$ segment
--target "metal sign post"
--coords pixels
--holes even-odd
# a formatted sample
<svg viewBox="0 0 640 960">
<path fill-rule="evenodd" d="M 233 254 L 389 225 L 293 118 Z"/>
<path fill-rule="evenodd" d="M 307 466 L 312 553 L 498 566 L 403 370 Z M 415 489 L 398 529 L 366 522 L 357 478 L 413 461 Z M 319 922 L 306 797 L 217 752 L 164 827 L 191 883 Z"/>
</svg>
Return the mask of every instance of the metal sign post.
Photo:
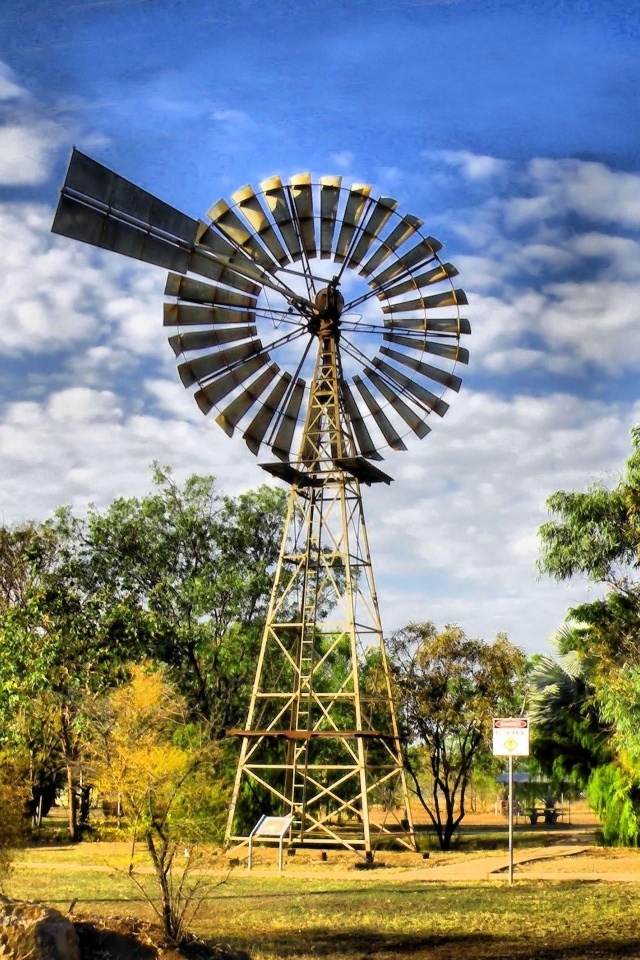
<svg viewBox="0 0 640 960">
<path fill-rule="evenodd" d="M 513 862 L 513 757 L 510 753 L 508 760 L 509 782 L 508 789 L 508 834 L 509 856 L 509 884 L 513 885 L 513 873 L 514 869 Z"/>
<path fill-rule="evenodd" d="M 493 756 L 507 756 L 509 761 L 508 772 L 508 832 L 509 854 L 509 884 L 513 885 L 513 816 L 514 808 L 513 785 L 513 756 L 529 756 L 529 718 L 497 718 L 493 720 Z"/>
</svg>

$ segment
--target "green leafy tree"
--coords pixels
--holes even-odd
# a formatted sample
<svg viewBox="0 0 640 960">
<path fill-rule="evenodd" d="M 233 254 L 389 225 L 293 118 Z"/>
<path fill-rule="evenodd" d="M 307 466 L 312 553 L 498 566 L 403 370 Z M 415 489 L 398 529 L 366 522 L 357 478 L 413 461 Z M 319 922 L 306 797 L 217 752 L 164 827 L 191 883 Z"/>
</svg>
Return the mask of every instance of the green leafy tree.
<svg viewBox="0 0 640 960">
<path fill-rule="evenodd" d="M 6 686 L 0 689 L 0 742 L 9 747 L 25 783 L 29 784 L 31 794 L 26 803 L 37 825 L 43 815 L 47 814 L 63 781 L 61 777 L 62 767 L 58 737 L 53 729 L 48 711 L 39 700 L 28 698 L 20 702 Z M 14 618 L 17 611 L 25 611 L 28 602 L 35 589 L 38 570 L 50 560 L 54 547 L 54 541 L 49 532 L 36 524 L 28 523 L 11 527 L 0 527 L 0 652 L 4 658 L 10 657 L 5 629 L 8 622 Z"/>
<path fill-rule="evenodd" d="M 469 638 L 457 625 L 447 625 L 440 633 L 431 622 L 411 624 L 394 634 L 389 645 L 389 651 L 400 714 L 408 746 L 406 761 L 418 798 L 427 812 L 443 850 L 449 849 L 454 832 L 465 816 L 465 800 L 475 761 L 489 749 L 493 717 L 511 714 L 522 706 L 523 684 L 526 662 L 524 654 L 501 633 L 492 644 Z M 427 794 L 420 776 L 421 768 L 428 774 L 429 790 Z"/>
<path fill-rule="evenodd" d="M 55 521 L 6 531 L 3 545 L 14 544 L 12 565 L 3 564 L 5 602 L 0 610 L 0 715 L 4 719 L 0 739 L 12 747 L 28 774 L 32 791 L 32 812 L 37 819 L 50 804 L 63 774 L 69 797 L 69 831 L 72 841 L 78 838 L 82 811 L 87 814 L 88 790 L 79 780 L 86 715 L 85 706 L 93 695 L 118 679 L 119 651 L 104 634 L 100 606 L 78 577 L 77 566 Z"/>
<path fill-rule="evenodd" d="M 532 723 L 532 752 L 544 773 L 555 783 L 570 783 L 584 790 L 593 771 L 612 760 L 611 727 L 603 719 L 595 697 L 595 680 L 596 660 L 588 653 L 587 626 L 568 622 L 554 637 L 555 656 L 538 656 L 530 668 L 528 675 L 528 709 Z"/>
<path fill-rule="evenodd" d="M 213 477 L 191 476 L 181 488 L 167 468 L 154 467 L 155 492 L 143 498 L 116 499 L 104 513 L 91 507 L 86 518 L 76 519 L 68 511 L 59 515 L 87 587 L 102 602 L 111 635 L 134 656 L 149 657 L 168 666 L 170 677 L 195 711 L 215 723 L 219 733 L 242 722 L 270 592 L 272 569 L 277 558 L 286 503 L 284 491 L 264 486 L 234 499 L 217 494 Z"/>
<path fill-rule="evenodd" d="M 78 840 L 82 794 L 78 775 L 81 764 L 86 722 L 86 707 L 94 694 L 117 681 L 120 673 L 118 650 L 109 645 L 101 634 L 99 613 L 80 587 L 60 554 L 48 551 L 46 555 L 36 555 L 31 581 L 22 603 L 4 610 L 0 622 L 0 709 L 6 721 L 2 734 L 3 740 L 29 752 L 32 781 L 38 775 L 33 769 L 34 760 L 39 773 L 51 766 L 49 780 L 64 769 L 69 800 L 69 833 L 72 840 Z M 44 527 L 44 537 L 50 542 L 52 529 Z"/>
<path fill-rule="evenodd" d="M 577 574 L 609 588 L 605 596 L 570 610 L 556 667 L 562 672 L 570 655 L 587 670 L 580 679 L 582 684 L 572 703 L 557 696 L 551 683 L 542 695 L 548 713 L 565 736 L 555 738 L 556 761 L 568 769 L 581 751 L 589 762 L 581 774 L 589 796 L 600 816 L 607 842 L 638 843 L 640 839 L 640 739 L 637 732 L 640 715 L 640 583 L 637 576 L 640 563 L 640 427 L 632 430 L 632 451 L 620 481 L 611 490 L 600 484 L 592 485 L 586 493 L 558 491 L 546 502 L 554 517 L 540 528 L 541 550 L 539 571 L 562 581 Z"/>
</svg>

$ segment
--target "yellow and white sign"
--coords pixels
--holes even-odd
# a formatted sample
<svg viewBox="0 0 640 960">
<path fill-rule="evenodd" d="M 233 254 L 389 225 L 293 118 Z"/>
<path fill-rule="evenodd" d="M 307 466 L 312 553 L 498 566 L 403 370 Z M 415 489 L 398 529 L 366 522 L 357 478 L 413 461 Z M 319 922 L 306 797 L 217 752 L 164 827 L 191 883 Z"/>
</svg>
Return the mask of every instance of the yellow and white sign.
<svg viewBox="0 0 640 960">
<path fill-rule="evenodd" d="M 493 718 L 493 755 L 498 756 L 529 756 L 529 718 Z"/>
</svg>

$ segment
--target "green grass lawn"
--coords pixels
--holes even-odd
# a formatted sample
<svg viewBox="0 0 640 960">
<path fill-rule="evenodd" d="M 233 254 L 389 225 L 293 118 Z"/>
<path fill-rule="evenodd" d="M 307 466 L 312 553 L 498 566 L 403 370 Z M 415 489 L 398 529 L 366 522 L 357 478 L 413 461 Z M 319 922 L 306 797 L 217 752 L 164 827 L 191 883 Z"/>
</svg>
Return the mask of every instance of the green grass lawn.
<svg viewBox="0 0 640 960">
<path fill-rule="evenodd" d="M 531 960 L 592 960 L 617 957 L 640 958 L 640 885 L 564 881 L 555 883 L 519 881 L 510 889 L 504 882 L 442 884 L 426 881 L 407 883 L 385 878 L 383 870 L 348 880 L 307 880 L 292 876 L 250 877 L 238 868 L 224 885 L 212 889 L 194 926 L 200 934 L 248 951 L 255 960 L 282 958 L 345 960 L 414 958 L 418 960 L 474 960 L 478 958 L 527 958 Z M 91 844 L 65 850 L 30 850 L 26 856 L 43 867 L 26 869 L 19 861 L 5 889 L 10 896 L 47 902 L 65 911 L 75 899 L 74 914 L 127 915 L 151 919 L 151 911 L 124 873 L 93 870 L 91 864 L 100 864 L 100 844 Z M 68 872 L 54 867 L 72 856 L 78 869 Z M 126 850 L 111 852 L 103 861 L 115 863 Z"/>
</svg>

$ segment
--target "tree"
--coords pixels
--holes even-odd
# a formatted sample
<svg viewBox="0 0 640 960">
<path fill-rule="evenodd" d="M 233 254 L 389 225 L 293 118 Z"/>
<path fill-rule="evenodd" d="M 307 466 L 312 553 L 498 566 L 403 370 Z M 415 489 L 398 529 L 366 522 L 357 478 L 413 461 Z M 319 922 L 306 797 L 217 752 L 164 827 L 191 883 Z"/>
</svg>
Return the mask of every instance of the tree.
<svg viewBox="0 0 640 960">
<path fill-rule="evenodd" d="M 595 700 L 594 676 L 596 663 L 585 649 L 585 625 L 567 623 L 553 638 L 554 656 L 538 655 L 530 667 L 528 675 L 528 710 L 532 724 L 532 752 L 542 771 L 557 783 L 570 783 L 582 790 L 586 788 L 593 771 L 612 760 L 611 727 L 603 721 Z"/>
<path fill-rule="evenodd" d="M 632 430 L 632 453 L 627 462 L 623 478 L 612 490 L 599 483 L 591 485 L 587 492 L 559 491 L 548 497 L 547 506 L 554 517 L 539 528 L 541 551 L 538 563 L 539 571 L 558 580 L 565 580 L 575 575 L 581 575 L 591 581 L 607 584 L 616 594 L 627 597 L 637 611 L 640 604 L 640 586 L 635 578 L 640 562 L 640 426 Z"/>
<path fill-rule="evenodd" d="M 118 687 L 97 705 L 93 720 L 94 741 L 93 780 L 104 795 L 117 795 L 121 800 L 132 843 L 129 874 L 157 912 L 167 936 L 176 943 L 180 942 L 201 902 L 206 881 L 201 875 L 194 878 L 190 870 L 196 845 L 204 840 L 211 842 L 220 838 L 225 818 L 229 791 L 220 771 L 220 746 L 210 738 L 211 726 L 203 723 L 194 724 L 185 700 L 169 684 L 165 670 L 147 663 L 133 666 L 130 681 Z M 134 852 L 139 839 L 145 843 L 153 868 L 161 905 L 159 909 L 144 883 L 144 875 L 137 876 L 134 870 Z M 185 849 L 189 855 L 178 868 L 176 859 Z"/>
<path fill-rule="evenodd" d="M 35 821 L 47 813 L 54 800 L 56 791 L 60 785 L 60 761 L 58 740 L 53 732 L 46 711 L 38 710 L 33 702 L 28 701 L 16 707 L 15 699 L 10 705 L 6 688 L 0 694 L 1 741 L 11 744 L 11 751 L 31 788 L 31 796 L 27 803 Z M 3 648 L 3 629 L 10 611 L 23 610 L 34 587 L 34 559 L 50 554 L 53 546 L 52 540 L 42 528 L 32 522 L 21 525 L 0 527 L 0 648 L 5 656 L 10 652 Z"/>
<path fill-rule="evenodd" d="M 217 494 L 213 477 L 192 476 L 180 488 L 168 468 L 154 466 L 155 492 L 143 498 L 116 499 L 104 514 L 92 507 L 85 518 L 77 519 L 68 510 L 58 514 L 58 527 L 64 530 L 87 588 L 102 600 L 111 636 L 129 649 L 131 656 L 146 657 L 166 664 L 171 678 L 195 711 L 215 723 L 218 733 L 242 723 L 271 587 L 272 569 L 277 558 L 286 503 L 284 491 L 265 486 L 234 499 Z"/>
<path fill-rule="evenodd" d="M 72 840 L 78 839 L 80 789 L 77 775 L 82 749 L 85 706 L 92 695 L 118 679 L 119 665 L 118 649 L 105 640 L 101 630 L 100 607 L 79 581 L 55 524 L 28 527 L 28 537 L 22 539 L 23 551 L 13 569 L 21 569 L 21 582 L 4 591 L 9 600 L 0 611 L 0 714 L 3 718 L 2 741 L 28 756 L 27 766 L 33 794 L 32 813 L 42 812 L 44 798 L 50 802 L 61 771 L 65 772 L 69 801 L 69 833 Z"/>
<path fill-rule="evenodd" d="M 493 716 L 512 714 L 521 707 L 526 658 L 520 650 L 509 642 L 504 634 L 498 634 L 493 644 L 470 638 L 456 625 L 447 625 L 441 633 L 431 622 L 410 624 L 393 635 L 388 646 L 402 725 L 407 743 L 406 761 L 418 798 L 427 812 L 436 831 L 441 849 L 449 849 L 453 834 L 465 815 L 465 798 L 474 763 L 482 753 L 488 751 Z M 430 796 L 427 796 L 419 775 L 422 768 L 430 774 Z"/>
<path fill-rule="evenodd" d="M 93 698 L 126 677 L 126 664 L 147 657 L 166 665 L 170 676 L 185 697 L 194 716 L 206 716 L 220 738 L 227 727 L 242 726 L 271 584 L 271 570 L 277 557 L 286 500 L 285 493 L 265 486 L 232 499 L 218 494 L 212 477 L 190 477 L 181 488 L 166 469 L 154 468 L 155 491 L 147 497 L 115 500 L 104 513 L 91 506 L 86 516 L 75 516 L 69 508 L 60 508 L 48 523 L 0 530 L 0 740 L 23 752 L 33 791 L 32 812 L 45 811 L 64 771 L 70 802 L 70 835 L 76 839 L 83 813 L 88 815 L 89 783 L 79 784 L 86 730 L 86 707 Z"/>
<path fill-rule="evenodd" d="M 632 430 L 632 452 L 621 480 L 611 490 L 598 483 L 584 493 L 558 491 L 546 502 L 554 517 L 540 528 L 541 553 L 538 565 L 541 572 L 561 581 L 577 574 L 608 587 L 606 596 L 570 609 L 560 651 L 565 657 L 570 653 L 588 668 L 583 678 L 587 684 L 574 704 L 560 702 L 550 686 L 542 695 L 555 724 L 569 734 L 563 743 L 556 742 L 557 761 L 567 767 L 576 751 L 587 747 L 592 754 L 586 783 L 587 793 L 600 816 L 606 841 L 637 845 L 640 841 L 640 738 L 637 731 L 640 718 L 640 585 L 637 572 L 640 565 L 640 427 Z"/>
</svg>

